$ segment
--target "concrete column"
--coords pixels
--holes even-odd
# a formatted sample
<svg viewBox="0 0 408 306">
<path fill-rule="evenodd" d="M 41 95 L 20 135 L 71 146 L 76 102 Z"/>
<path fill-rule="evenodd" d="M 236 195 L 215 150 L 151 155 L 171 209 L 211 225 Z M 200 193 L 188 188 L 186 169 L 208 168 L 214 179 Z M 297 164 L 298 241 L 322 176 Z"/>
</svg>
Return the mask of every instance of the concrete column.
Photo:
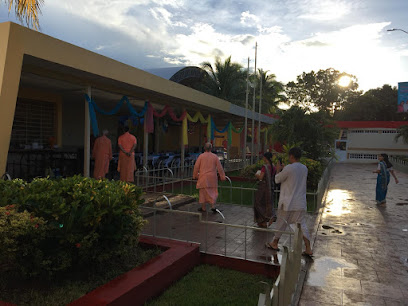
<svg viewBox="0 0 408 306">
<path fill-rule="evenodd" d="M 144 117 L 144 140 L 143 157 L 143 166 L 147 168 L 148 164 L 148 141 L 147 124 L 147 111 Z"/>
<path fill-rule="evenodd" d="M 185 146 L 183 142 L 183 127 L 181 126 L 180 134 L 181 154 L 180 161 L 181 159 L 181 172 L 184 176 L 184 171 L 185 153 Z M 183 108 L 182 112 L 184 112 L 186 110 Z"/>
<path fill-rule="evenodd" d="M 157 154 L 161 151 L 159 149 L 160 133 L 160 128 L 159 119 L 157 118 L 155 122 L 155 141 L 154 145 L 155 149 L 155 153 Z"/>
<path fill-rule="evenodd" d="M 6 39 L 0 43 L 0 120 L 1 124 L 0 135 L 0 176 L 4 174 L 6 170 L 7 160 L 13 123 L 18 94 L 23 58 L 23 54 L 21 47 L 17 41 L 10 37 L 11 25 L 10 23 L 5 23 L 0 25 L 0 37 L 5 37 Z"/>
<path fill-rule="evenodd" d="M 83 173 L 84 177 L 89 177 L 90 175 L 90 149 L 91 151 L 90 144 L 90 124 L 89 109 L 89 105 L 85 98 L 85 112 L 84 123 L 85 121 L 84 130 L 84 168 Z M 91 88 L 89 85 L 87 88 L 87 93 L 90 99 L 91 97 L 92 99 L 91 92 Z"/>
</svg>

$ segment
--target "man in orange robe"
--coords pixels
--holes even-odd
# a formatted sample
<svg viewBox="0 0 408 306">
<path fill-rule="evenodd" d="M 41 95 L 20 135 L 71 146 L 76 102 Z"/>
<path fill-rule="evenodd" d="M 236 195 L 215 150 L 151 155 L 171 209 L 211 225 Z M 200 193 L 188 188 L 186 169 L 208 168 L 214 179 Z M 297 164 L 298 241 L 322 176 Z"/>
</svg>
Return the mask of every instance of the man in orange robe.
<svg viewBox="0 0 408 306">
<path fill-rule="evenodd" d="M 137 143 L 136 137 L 129 133 L 129 126 L 124 128 L 125 133 L 118 138 L 118 143 L 120 151 L 119 156 L 118 170 L 120 173 L 120 180 L 128 182 L 134 182 L 134 172 L 136 169 L 134 153 Z"/>
<path fill-rule="evenodd" d="M 205 152 L 199 156 L 194 166 L 193 179 L 198 179 L 196 187 L 199 191 L 199 203 L 201 204 L 201 208 L 199 208 L 199 211 L 206 212 L 206 203 L 210 203 L 212 212 L 216 212 L 215 204 L 218 197 L 218 185 L 217 170 L 222 181 L 226 180 L 225 173 L 222 167 L 217 155 L 211 153 L 212 144 L 207 142 L 204 146 Z"/>
<path fill-rule="evenodd" d="M 94 143 L 92 155 L 95 161 L 94 169 L 94 173 L 93 175 L 95 179 L 104 178 L 109 171 L 109 164 L 112 157 L 112 147 L 111 140 L 107 136 L 109 131 L 104 130 L 102 136 L 97 138 Z"/>
</svg>

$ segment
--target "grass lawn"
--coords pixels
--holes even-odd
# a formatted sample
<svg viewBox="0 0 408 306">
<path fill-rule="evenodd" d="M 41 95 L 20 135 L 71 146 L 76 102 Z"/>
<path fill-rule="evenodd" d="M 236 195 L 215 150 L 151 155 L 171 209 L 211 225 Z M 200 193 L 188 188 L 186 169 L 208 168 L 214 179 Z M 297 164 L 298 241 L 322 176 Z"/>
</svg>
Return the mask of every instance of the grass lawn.
<svg viewBox="0 0 408 306">
<path fill-rule="evenodd" d="M 228 181 L 220 181 L 219 184 L 219 196 L 217 202 L 222 203 L 234 204 L 238 204 L 248 206 L 253 206 L 255 194 L 256 190 L 258 186 L 256 181 L 238 181 L 232 182 L 233 189 L 231 193 L 230 184 Z M 198 191 L 195 187 L 195 183 L 188 182 L 183 184 L 183 188 L 180 186 L 174 188 L 174 194 L 183 194 L 195 196 L 198 201 Z M 307 206 L 309 212 L 314 212 L 315 208 L 314 195 L 307 195 Z M 279 197 L 279 193 L 275 193 L 275 207 L 277 207 Z"/>
<path fill-rule="evenodd" d="M 112 262 L 109 266 L 104 266 L 103 271 L 77 271 L 60 275 L 57 279 L 49 280 L 38 279 L 30 281 L 24 281 L 20 279 L 13 279 L 7 274 L 0 275 L 0 301 L 4 301 L 18 305 L 66 305 L 98 287 L 144 263 L 162 252 L 159 248 L 145 249 L 138 247 L 135 251 L 134 255 L 127 258 L 122 258 L 116 262 Z"/>
<path fill-rule="evenodd" d="M 200 265 L 176 283 L 169 288 L 159 297 L 147 303 L 147 305 L 161 306 L 170 305 L 178 306 L 187 305 L 257 305 L 259 294 L 264 291 L 264 285 L 260 283 L 262 281 L 267 282 L 272 286 L 274 280 L 258 275 L 253 275 L 232 270 L 223 269 L 215 266 L 205 265 Z"/>
</svg>

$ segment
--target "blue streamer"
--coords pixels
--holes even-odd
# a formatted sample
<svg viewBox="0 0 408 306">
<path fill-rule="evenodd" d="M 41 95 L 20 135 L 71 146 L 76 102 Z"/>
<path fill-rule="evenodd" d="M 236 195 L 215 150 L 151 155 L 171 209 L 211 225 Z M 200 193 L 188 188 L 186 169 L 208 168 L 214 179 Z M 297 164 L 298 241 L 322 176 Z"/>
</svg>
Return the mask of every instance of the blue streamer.
<svg viewBox="0 0 408 306">
<path fill-rule="evenodd" d="M 123 97 L 127 99 L 126 100 L 128 108 L 133 116 L 138 117 L 144 117 L 145 113 L 147 112 L 148 106 L 148 102 L 145 102 L 145 103 L 144 107 L 140 113 L 139 113 L 134 109 L 130 103 L 130 102 L 127 97 Z"/>
<path fill-rule="evenodd" d="M 129 99 L 124 95 L 114 108 L 110 111 L 105 111 L 96 105 L 96 103 L 85 93 L 85 98 L 89 105 L 89 114 L 93 133 L 95 137 L 99 136 L 99 130 L 96 115 L 96 111 L 102 114 L 107 115 L 113 115 L 119 112 L 120 109 L 125 101 L 128 108 L 132 116 L 140 118 L 144 117 L 145 113 L 147 112 L 148 106 L 148 102 L 145 102 L 144 108 L 139 114 L 131 105 Z M 140 123 L 145 122 L 141 118 Z"/>
<path fill-rule="evenodd" d="M 214 122 L 212 117 L 211 116 L 211 120 L 212 130 L 213 130 L 217 131 L 219 133 L 225 133 L 228 129 L 230 122 L 228 122 L 226 126 L 221 130 L 217 129 Z M 214 132 L 212 131 L 212 135 Z"/>
<path fill-rule="evenodd" d="M 95 112 L 94 105 L 88 95 L 85 95 L 87 101 L 89 105 L 89 114 L 92 128 L 94 136 L 96 137 L 99 136 L 99 130 Z"/>
</svg>

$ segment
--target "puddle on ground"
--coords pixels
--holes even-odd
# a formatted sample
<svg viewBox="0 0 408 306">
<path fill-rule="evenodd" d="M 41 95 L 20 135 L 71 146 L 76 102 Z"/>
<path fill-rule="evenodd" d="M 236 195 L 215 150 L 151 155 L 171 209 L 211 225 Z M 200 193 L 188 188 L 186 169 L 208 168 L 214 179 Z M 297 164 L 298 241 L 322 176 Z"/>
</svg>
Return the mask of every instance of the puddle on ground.
<svg viewBox="0 0 408 306">
<path fill-rule="evenodd" d="M 222 239 L 222 237 L 220 236 L 215 236 L 216 239 Z"/>
<path fill-rule="evenodd" d="M 322 225 L 321 227 L 325 230 L 328 230 L 329 232 L 329 234 L 335 234 L 340 235 L 344 234 L 343 232 L 331 226 L 327 225 Z M 328 232 L 327 231 L 325 232 L 321 232 L 322 235 L 328 235 Z"/>
<path fill-rule="evenodd" d="M 307 282 L 307 285 L 314 286 L 324 286 L 328 284 L 326 278 L 331 275 L 334 275 L 340 277 L 340 269 L 345 268 L 353 269 L 357 269 L 357 266 L 348 262 L 344 259 L 329 257 L 323 256 L 325 257 L 316 258 L 309 271 Z"/>
</svg>

